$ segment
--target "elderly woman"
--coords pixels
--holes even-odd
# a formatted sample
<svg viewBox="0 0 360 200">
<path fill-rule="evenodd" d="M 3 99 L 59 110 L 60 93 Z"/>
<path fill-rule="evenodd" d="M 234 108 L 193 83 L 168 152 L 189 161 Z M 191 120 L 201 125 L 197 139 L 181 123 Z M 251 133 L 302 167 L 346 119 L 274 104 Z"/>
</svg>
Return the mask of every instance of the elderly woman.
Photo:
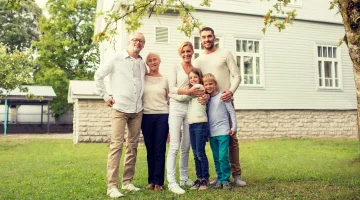
<svg viewBox="0 0 360 200">
<path fill-rule="evenodd" d="M 178 50 L 179 56 L 183 59 L 181 63 L 174 66 L 170 69 L 169 78 L 170 101 L 169 116 L 170 145 L 167 157 L 167 179 L 169 183 L 168 186 L 169 190 L 177 194 L 183 194 L 185 191 L 180 186 L 186 186 L 192 186 L 193 182 L 188 177 L 188 162 L 190 146 L 189 124 L 187 120 L 188 100 L 182 101 L 177 100 L 176 95 L 185 95 L 200 96 L 205 92 L 189 88 L 188 74 L 194 68 L 191 62 L 194 51 L 193 46 L 191 42 L 186 41 L 180 44 Z M 175 175 L 176 167 L 176 158 L 180 148 L 180 185 L 177 184 Z M 182 135 L 181 132 L 181 126 L 182 128 Z"/>
<path fill-rule="evenodd" d="M 143 104 L 144 108 L 141 128 L 145 144 L 147 151 L 148 173 L 148 185 L 145 189 L 163 190 L 165 161 L 166 143 L 169 129 L 168 124 L 169 109 L 168 102 L 168 80 L 159 73 L 160 57 L 157 53 L 150 52 L 146 58 L 146 63 L 149 68 L 149 72 L 145 76 L 145 85 L 143 97 Z"/>
</svg>

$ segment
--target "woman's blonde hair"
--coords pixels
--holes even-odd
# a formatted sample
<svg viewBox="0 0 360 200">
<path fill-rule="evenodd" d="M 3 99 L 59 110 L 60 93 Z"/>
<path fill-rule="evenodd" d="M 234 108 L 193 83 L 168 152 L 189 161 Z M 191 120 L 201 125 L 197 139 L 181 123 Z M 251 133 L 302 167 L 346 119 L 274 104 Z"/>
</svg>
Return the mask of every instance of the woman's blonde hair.
<svg viewBox="0 0 360 200">
<path fill-rule="evenodd" d="M 212 82 L 216 84 L 217 84 L 217 83 L 216 79 L 214 75 L 210 73 L 206 73 L 208 74 L 204 74 L 203 76 L 203 80 L 204 84 L 206 82 Z"/>
<path fill-rule="evenodd" d="M 194 53 L 194 49 L 192 43 L 188 41 L 185 41 L 181 43 L 180 44 L 178 48 L 178 53 L 180 57 L 182 51 L 185 46 L 189 46 Z"/>
</svg>

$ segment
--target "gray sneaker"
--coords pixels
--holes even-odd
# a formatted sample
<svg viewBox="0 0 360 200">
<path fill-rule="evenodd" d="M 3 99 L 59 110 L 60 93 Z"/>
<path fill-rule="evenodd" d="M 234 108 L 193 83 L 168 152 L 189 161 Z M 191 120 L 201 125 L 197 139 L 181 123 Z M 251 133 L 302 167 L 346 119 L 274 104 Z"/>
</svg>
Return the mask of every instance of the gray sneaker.
<svg viewBox="0 0 360 200">
<path fill-rule="evenodd" d="M 221 185 L 220 181 L 217 181 L 215 185 L 212 187 L 215 189 L 221 189 L 222 187 L 222 183 Z"/>
<path fill-rule="evenodd" d="M 216 177 L 208 184 L 212 187 L 213 187 L 219 182 L 217 177 Z"/>
<path fill-rule="evenodd" d="M 234 183 L 239 186 L 246 186 L 246 182 L 242 179 L 240 175 L 238 175 L 234 177 Z"/>
<path fill-rule="evenodd" d="M 230 190 L 231 188 L 231 186 L 229 182 L 224 182 L 223 185 L 223 189 L 227 189 Z"/>
</svg>

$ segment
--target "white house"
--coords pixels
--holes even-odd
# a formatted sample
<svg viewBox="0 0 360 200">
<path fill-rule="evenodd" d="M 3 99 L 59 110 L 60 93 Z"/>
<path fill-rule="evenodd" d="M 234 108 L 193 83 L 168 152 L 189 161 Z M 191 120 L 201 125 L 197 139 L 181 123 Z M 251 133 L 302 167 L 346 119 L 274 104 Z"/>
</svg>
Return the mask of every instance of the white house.
<svg viewBox="0 0 360 200">
<path fill-rule="evenodd" d="M 213 28 L 218 39 L 217 44 L 220 48 L 228 49 L 233 53 L 241 72 L 242 80 L 241 84 L 234 96 L 240 130 L 238 136 L 242 139 L 284 137 L 357 137 L 355 87 L 351 62 L 346 45 L 337 46 L 339 40 L 345 34 L 341 16 L 327 9 L 330 5 L 328 0 L 295 0 L 289 5 L 289 9 L 297 9 L 298 16 L 293 25 L 287 26 L 286 30 L 279 32 L 273 27 L 268 28 L 265 36 L 261 31 L 263 27 L 263 16 L 271 7 L 275 1 L 243 0 L 212 0 L 210 8 L 198 6 L 201 0 L 187 0 L 198 10 L 193 14 L 205 25 Z M 185 40 L 193 42 L 195 49 L 195 58 L 202 52 L 198 33 L 194 32 L 190 39 L 176 29 L 181 23 L 178 14 L 173 12 L 157 16 L 153 14 L 150 18 L 144 18 L 143 25 L 138 31 L 144 33 L 146 40 L 145 47 L 141 53 L 144 57 L 148 52 L 156 52 L 160 54 L 162 60 L 160 70 L 163 75 L 167 77 L 169 67 L 180 62 L 177 52 L 178 45 Z M 128 36 L 122 23 L 118 23 L 119 35 L 115 44 L 100 43 L 101 64 L 117 52 L 126 49 Z M 97 11 L 105 11 L 117 6 L 113 0 L 98 0 Z M 105 22 L 99 18 L 96 22 L 96 33 L 102 30 L 105 26 Z"/>
</svg>

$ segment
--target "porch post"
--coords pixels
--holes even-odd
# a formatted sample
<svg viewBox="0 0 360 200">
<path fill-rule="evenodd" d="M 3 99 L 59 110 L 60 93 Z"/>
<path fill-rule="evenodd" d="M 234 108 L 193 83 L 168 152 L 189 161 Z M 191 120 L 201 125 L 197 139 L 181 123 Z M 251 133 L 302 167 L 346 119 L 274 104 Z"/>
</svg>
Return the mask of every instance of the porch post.
<svg viewBox="0 0 360 200">
<path fill-rule="evenodd" d="M 47 132 L 49 135 L 50 121 L 50 100 L 47 101 L 48 105 L 47 103 L 48 107 L 46 108 L 48 109 L 47 118 Z"/>
<path fill-rule="evenodd" d="M 5 105 L 4 109 L 5 107 L 4 120 L 4 133 L 5 137 L 7 135 L 7 131 L 8 117 L 8 101 L 9 100 L 5 99 Z"/>
</svg>

